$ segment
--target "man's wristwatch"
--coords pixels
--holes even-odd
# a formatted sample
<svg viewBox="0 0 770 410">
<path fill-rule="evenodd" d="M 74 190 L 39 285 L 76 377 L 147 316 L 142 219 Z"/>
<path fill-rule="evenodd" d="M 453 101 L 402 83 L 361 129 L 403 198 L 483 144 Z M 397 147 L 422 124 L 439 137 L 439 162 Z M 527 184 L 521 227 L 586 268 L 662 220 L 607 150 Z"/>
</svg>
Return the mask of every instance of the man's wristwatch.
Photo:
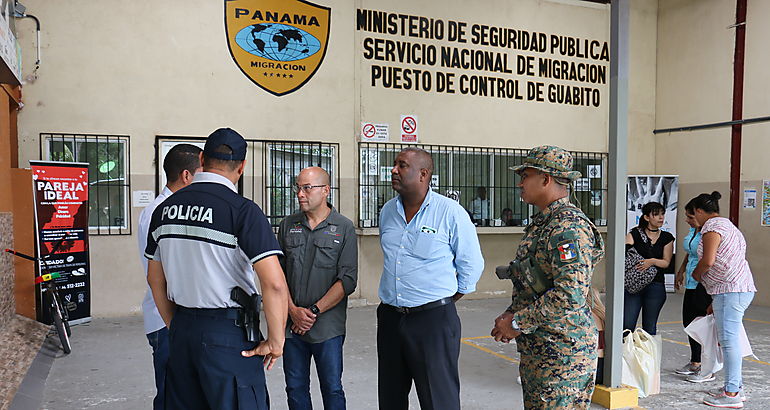
<svg viewBox="0 0 770 410">
<path fill-rule="evenodd" d="M 512 319 L 511 325 L 512 323 L 512 328 L 517 331 L 520 331 L 520 329 L 516 320 L 514 319 Z"/>
<path fill-rule="evenodd" d="M 313 314 L 318 315 L 320 312 L 320 310 L 316 304 L 313 304 L 308 308 Z"/>
</svg>

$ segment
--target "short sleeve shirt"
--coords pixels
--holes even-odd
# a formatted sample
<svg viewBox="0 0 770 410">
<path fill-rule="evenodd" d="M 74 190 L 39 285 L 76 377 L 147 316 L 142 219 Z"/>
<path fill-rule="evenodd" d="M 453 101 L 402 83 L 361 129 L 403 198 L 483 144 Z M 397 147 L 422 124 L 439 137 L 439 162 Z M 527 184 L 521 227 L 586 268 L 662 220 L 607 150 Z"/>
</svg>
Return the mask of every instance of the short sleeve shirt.
<svg viewBox="0 0 770 410">
<path fill-rule="evenodd" d="M 729 219 L 722 217 L 715 217 L 706 221 L 702 227 L 701 233 L 704 238 L 708 232 L 718 233 L 721 239 L 717 249 L 714 265 L 702 276 L 702 282 L 708 294 L 712 295 L 733 292 L 756 292 L 752 274 L 746 259 L 746 243 L 742 233 Z M 703 257 L 703 239 L 698 247 L 699 259 Z"/>
<path fill-rule="evenodd" d="M 257 292 L 253 263 L 272 255 L 282 255 L 278 242 L 267 219 L 260 208 L 253 202 L 236 193 L 235 186 L 226 178 L 215 173 L 198 172 L 191 185 L 180 190 L 160 204 L 153 213 L 147 240 L 145 257 L 162 263 L 167 283 L 168 299 L 179 305 L 192 308 L 222 308 L 239 306 L 230 297 L 231 288 L 238 286 L 251 295 Z"/>
<path fill-rule="evenodd" d="M 631 233 L 634 240 L 633 246 L 643 258 L 648 258 L 663 259 L 666 245 L 675 241 L 674 236 L 669 232 L 661 230 L 660 235 L 653 245 L 648 237 L 646 241 L 641 238 L 642 232 L 641 228 L 637 227 L 631 230 Z M 673 272 L 673 260 L 667 267 L 663 268 L 655 266 L 656 274 L 655 278 L 653 280 L 654 282 L 665 283 L 665 278 L 664 274 Z"/>
</svg>

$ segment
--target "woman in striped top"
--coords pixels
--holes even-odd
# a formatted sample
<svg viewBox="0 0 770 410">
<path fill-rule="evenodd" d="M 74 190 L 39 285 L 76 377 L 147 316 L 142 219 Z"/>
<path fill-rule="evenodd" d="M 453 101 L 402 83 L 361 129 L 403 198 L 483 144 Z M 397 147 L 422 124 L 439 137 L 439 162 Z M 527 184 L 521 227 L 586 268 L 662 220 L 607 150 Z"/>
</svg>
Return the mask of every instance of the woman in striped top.
<svg viewBox="0 0 770 410">
<path fill-rule="evenodd" d="M 699 262 L 692 274 L 693 278 L 702 283 L 713 299 L 712 305 L 718 338 L 723 353 L 725 373 L 724 387 L 710 393 L 704 398 L 703 403 L 716 407 L 741 408 L 745 397 L 742 393 L 742 359 L 740 349 L 737 343 L 742 327 L 743 315 L 753 299 L 756 289 L 746 257 L 746 243 L 742 234 L 729 219 L 720 216 L 718 201 L 722 196 L 716 191 L 711 194 L 702 194 L 691 200 L 695 218 L 701 226 L 702 239 L 698 247 Z"/>
</svg>

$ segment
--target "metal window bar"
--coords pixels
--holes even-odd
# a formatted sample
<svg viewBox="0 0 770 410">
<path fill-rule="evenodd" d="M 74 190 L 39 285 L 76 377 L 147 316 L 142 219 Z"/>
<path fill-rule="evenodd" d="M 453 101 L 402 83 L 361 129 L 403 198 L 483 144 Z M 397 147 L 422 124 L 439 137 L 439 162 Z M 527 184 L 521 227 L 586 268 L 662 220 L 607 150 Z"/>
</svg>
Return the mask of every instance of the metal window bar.
<svg viewBox="0 0 770 410">
<path fill-rule="evenodd" d="M 277 227 L 282 219 L 291 214 L 299 211 L 296 195 L 291 188 L 295 185 L 297 175 L 306 167 L 315 166 L 321 167 L 329 173 L 331 193 L 328 201 L 339 210 L 340 198 L 339 173 L 339 144 L 318 142 L 264 141 L 264 147 L 263 151 L 265 168 L 263 183 L 266 200 L 265 205 L 266 212 L 273 227 Z"/>
<path fill-rule="evenodd" d="M 299 210 L 295 194 L 292 190 L 296 177 L 303 168 L 310 166 L 320 166 L 330 174 L 331 190 L 329 202 L 339 210 L 340 206 L 339 144 L 310 141 L 292 141 L 247 139 L 247 166 L 237 188 L 240 194 L 258 204 L 262 209 L 273 227 L 276 228 L 283 218 Z M 197 141 L 205 141 L 205 137 L 156 136 L 156 146 L 160 147 L 160 141 L 177 141 L 182 142 Z M 161 160 L 156 157 L 156 171 L 162 172 Z"/>
<path fill-rule="evenodd" d="M 130 136 L 72 133 L 40 133 L 39 148 L 39 158 L 52 161 L 81 162 L 89 163 L 89 227 L 91 235 L 131 235 L 130 178 Z"/>
<path fill-rule="evenodd" d="M 390 184 L 390 170 L 397 155 L 402 149 L 412 146 L 424 149 L 432 155 L 434 162 L 434 180 L 439 183 L 431 188 L 444 195 L 456 197 L 478 226 L 525 226 L 532 215 L 536 212 L 535 208 L 521 201 L 518 175 L 509 168 L 521 164 L 528 150 L 515 148 L 479 147 L 359 142 L 359 226 L 363 228 L 379 227 L 379 212 L 385 203 L 396 195 Z M 607 153 L 571 152 L 575 160 L 575 169 L 581 172 L 588 181 L 587 190 L 585 179 L 572 186 L 582 210 L 598 225 L 606 225 L 607 179 L 606 175 Z M 486 189 L 486 203 L 479 198 L 475 205 L 484 207 L 476 210 L 474 219 L 474 200 L 479 197 L 479 187 Z M 511 218 L 504 223 L 503 212 L 510 209 Z M 594 174 L 588 175 L 589 168 Z"/>
</svg>

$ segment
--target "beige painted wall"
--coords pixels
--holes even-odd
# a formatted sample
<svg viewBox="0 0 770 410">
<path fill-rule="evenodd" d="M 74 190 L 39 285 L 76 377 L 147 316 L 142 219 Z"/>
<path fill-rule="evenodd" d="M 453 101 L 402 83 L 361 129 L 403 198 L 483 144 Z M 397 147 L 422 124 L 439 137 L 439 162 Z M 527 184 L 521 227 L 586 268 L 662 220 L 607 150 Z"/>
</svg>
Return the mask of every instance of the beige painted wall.
<svg viewBox="0 0 770 410">
<path fill-rule="evenodd" d="M 599 85 L 602 101 L 600 107 L 579 107 L 468 96 L 385 89 L 369 86 L 369 60 L 362 59 L 362 38 L 371 34 L 355 30 L 356 8 L 364 8 L 565 35 L 609 41 L 609 8 L 573 0 L 493 0 L 483 7 L 471 7 L 459 0 L 436 2 L 349 0 L 326 0 L 321 3 L 332 8 L 332 26 L 327 54 L 319 71 L 302 89 L 282 97 L 271 96 L 250 82 L 233 63 L 225 42 L 221 1 L 181 0 L 149 4 L 108 0 L 97 3 L 82 0 L 59 2 L 26 0 L 28 11 L 43 20 L 42 49 L 44 61 L 37 80 L 23 86 L 25 107 L 19 117 L 20 164 L 38 158 L 38 135 L 42 132 L 125 134 L 131 137 L 131 190 L 155 189 L 154 140 L 156 135 L 204 136 L 219 126 L 230 126 L 252 138 L 340 142 L 341 211 L 355 221 L 357 214 L 357 139 L 361 120 L 390 123 L 394 141 L 401 114 L 419 114 L 421 143 L 526 148 L 544 143 L 559 144 L 570 150 L 607 152 L 608 84 Z M 631 173 L 653 172 L 654 152 L 648 133 L 655 127 L 657 2 L 653 0 L 634 1 L 632 13 L 632 64 L 629 156 Z M 93 315 L 112 316 L 138 311 L 145 286 L 137 255 L 135 236 L 92 236 Z M 480 234 L 487 267 L 476 298 L 509 292 L 510 285 L 491 276 L 495 265 L 507 264 L 521 235 Z M 375 302 L 382 260 L 376 236 L 360 236 L 360 284 L 356 296 Z M 25 56 L 32 56 L 34 34 L 29 25 L 20 25 L 19 36 Z M 132 209 L 134 225 L 141 209 Z M 518 50 L 507 50 L 512 62 Z M 576 85 L 568 81 L 555 80 L 549 82 Z M 440 41 L 414 40 L 442 45 Z M 595 276 L 603 278 L 603 268 Z"/>
<path fill-rule="evenodd" d="M 658 2 L 654 0 L 644 0 L 642 1 L 633 1 L 630 17 L 629 88 L 628 136 L 628 174 L 633 175 L 655 174 L 655 145 L 651 138 L 652 131 L 655 127 L 656 80 L 657 18 Z"/>
<path fill-rule="evenodd" d="M 731 119 L 732 105 L 734 30 L 726 28 L 735 21 L 735 2 L 718 0 L 669 0 L 659 2 L 658 28 L 656 128 L 663 128 L 719 122 Z M 655 137 L 656 165 L 657 174 L 680 174 L 680 216 L 685 204 L 697 194 L 717 190 L 724 196 L 720 202 L 722 214 L 728 216 L 731 133 L 730 127 L 696 131 L 660 134 Z M 749 0 L 746 39 L 744 93 L 744 118 L 770 115 L 769 101 L 770 81 L 765 72 L 770 60 L 765 41 L 770 33 L 770 3 L 763 1 Z M 770 306 L 770 283 L 763 269 L 768 263 L 767 241 L 770 228 L 760 226 L 760 209 L 742 209 L 739 215 L 740 227 L 747 241 L 747 258 L 752 269 L 758 290 L 754 303 Z M 753 187 L 761 191 L 762 179 L 770 179 L 770 167 L 765 154 L 770 148 L 770 123 L 745 125 L 743 128 L 741 178 L 741 195 L 744 188 Z M 678 223 L 678 232 L 687 232 L 687 225 L 681 219 Z M 677 251 L 682 253 L 681 242 Z"/>
<path fill-rule="evenodd" d="M 659 0 L 658 18 L 656 120 L 656 128 L 665 128 L 730 120 L 732 89 L 732 67 L 734 44 L 734 31 L 725 28 L 735 22 L 735 2 L 726 0 Z"/>
</svg>

